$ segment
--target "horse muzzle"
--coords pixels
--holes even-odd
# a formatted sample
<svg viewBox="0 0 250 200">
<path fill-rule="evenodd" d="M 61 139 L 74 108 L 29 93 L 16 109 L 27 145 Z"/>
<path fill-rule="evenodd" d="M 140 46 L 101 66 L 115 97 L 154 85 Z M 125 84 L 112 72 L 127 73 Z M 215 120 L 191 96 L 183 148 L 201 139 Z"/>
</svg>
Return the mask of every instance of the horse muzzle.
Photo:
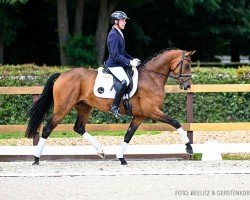
<svg viewBox="0 0 250 200">
<path fill-rule="evenodd" d="M 184 90 L 187 90 L 191 88 L 191 75 L 187 74 L 187 75 L 180 77 L 179 76 L 179 80 L 180 88 Z"/>
<path fill-rule="evenodd" d="M 191 88 L 191 84 L 190 84 L 186 82 L 185 82 L 179 86 L 181 86 L 181 89 L 186 90 L 190 89 Z"/>
</svg>

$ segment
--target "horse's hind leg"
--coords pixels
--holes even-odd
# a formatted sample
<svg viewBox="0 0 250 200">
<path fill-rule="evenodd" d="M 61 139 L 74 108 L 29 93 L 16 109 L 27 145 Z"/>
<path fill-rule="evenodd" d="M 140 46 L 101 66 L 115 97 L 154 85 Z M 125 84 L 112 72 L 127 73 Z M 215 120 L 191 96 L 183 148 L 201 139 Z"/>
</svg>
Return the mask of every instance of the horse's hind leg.
<svg viewBox="0 0 250 200">
<path fill-rule="evenodd" d="M 71 109 L 72 108 L 68 108 L 67 110 L 57 112 L 53 114 L 53 115 L 43 128 L 42 134 L 40 138 L 34 154 L 35 163 L 34 161 L 33 165 L 37 165 L 39 164 L 39 160 L 43 150 L 46 143 L 47 139 L 53 130 L 59 123 L 63 118 Z"/>
<path fill-rule="evenodd" d="M 155 120 L 157 120 L 171 125 L 176 129 L 179 134 L 181 140 L 186 146 L 186 152 L 190 155 L 194 154 L 193 153 L 193 150 L 188 137 L 187 138 L 187 134 L 183 129 L 181 125 L 177 120 L 170 117 L 166 115 L 160 110 L 156 110 L 152 115 L 151 118 Z"/>
<path fill-rule="evenodd" d="M 116 155 L 119 160 L 120 160 L 122 166 L 123 165 L 127 165 L 127 163 L 125 159 L 124 158 L 124 153 L 127 147 L 135 132 L 139 126 L 145 118 L 143 117 L 134 117 L 131 122 L 127 131 L 124 137 L 124 142 L 122 143 L 120 148 Z"/>
<path fill-rule="evenodd" d="M 86 104 L 82 103 L 78 103 L 75 107 L 78 113 L 76 122 L 74 126 L 74 131 L 78 133 L 88 141 L 97 151 L 98 155 L 102 158 L 105 156 L 101 146 L 102 146 L 95 138 L 86 131 L 85 127 L 88 121 L 90 113 L 92 109 L 92 107 Z"/>
</svg>

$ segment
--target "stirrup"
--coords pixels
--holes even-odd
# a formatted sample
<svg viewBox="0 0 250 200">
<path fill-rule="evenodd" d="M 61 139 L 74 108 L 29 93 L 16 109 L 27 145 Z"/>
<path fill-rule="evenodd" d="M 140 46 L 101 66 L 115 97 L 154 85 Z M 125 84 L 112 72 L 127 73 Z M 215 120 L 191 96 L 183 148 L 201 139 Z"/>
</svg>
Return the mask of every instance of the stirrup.
<svg viewBox="0 0 250 200">
<path fill-rule="evenodd" d="M 119 107 L 113 106 L 111 106 L 110 111 L 110 112 L 114 114 L 116 118 L 120 116 L 121 114 L 119 110 Z"/>
</svg>

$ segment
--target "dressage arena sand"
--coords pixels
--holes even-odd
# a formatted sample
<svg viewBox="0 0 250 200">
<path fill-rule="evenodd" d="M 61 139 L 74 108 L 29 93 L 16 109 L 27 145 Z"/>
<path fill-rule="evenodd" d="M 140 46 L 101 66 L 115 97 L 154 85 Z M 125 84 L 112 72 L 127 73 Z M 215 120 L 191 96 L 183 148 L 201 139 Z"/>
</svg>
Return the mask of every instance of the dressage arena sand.
<svg viewBox="0 0 250 200">
<path fill-rule="evenodd" d="M 34 199 L 38 200 L 49 199 L 61 200 L 70 199 L 75 200 L 79 199 L 90 200 L 143 200 L 148 199 L 152 200 L 175 199 L 250 199 L 250 161 L 216 161 L 211 162 L 195 161 L 168 161 L 164 160 L 144 161 L 129 160 L 129 165 L 125 166 L 121 166 L 118 161 L 93 161 L 71 162 L 41 162 L 40 166 L 32 166 L 30 162 L 16 162 L 0 163 L 0 199 L 7 200 Z"/>
<path fill-rule="evenodd" d="M 32 162 L 0 162 L 0 200 L 31 199 L 47 199 L 70 199 L 75 200 L 79 199 L 90 200 L 140 200 L 186 199 L 235 199 L 239 200 L 244 199 L 250 199 L 250 160 L 238 161 L 175 161 L 160 159 L 162 160 L 128 160 L 128 166 L 121 166 L 118 161 L 110 160 L 101 161 L 59 162 L 50 162 L 42 161 L 40 166 L 31 166 Z M 217 132 L 194 132 L 194 139 L 195 143 L 203 143 L 208 140 L 215 139 L 220 143 L 250 143 L 249 131 L 234 131 L 226 132 L 221 131 Z M 161 134 L 155 135 L 135 135 L 130 144 L 175 144 L 181 142 L 176 132 L 162 132 Z M 83 145 L 88 144 L 82 137 L 67 139 L 49 138 L 46 145 Z M 99 141 L 104 145 L 118 145 L 123 141 L 123 137 L 96 136 Z M 0 140 L 0 145 L 32 145 L 32 141 L 27 139 L 23 139 L 11 140 Z"/>
</svg>

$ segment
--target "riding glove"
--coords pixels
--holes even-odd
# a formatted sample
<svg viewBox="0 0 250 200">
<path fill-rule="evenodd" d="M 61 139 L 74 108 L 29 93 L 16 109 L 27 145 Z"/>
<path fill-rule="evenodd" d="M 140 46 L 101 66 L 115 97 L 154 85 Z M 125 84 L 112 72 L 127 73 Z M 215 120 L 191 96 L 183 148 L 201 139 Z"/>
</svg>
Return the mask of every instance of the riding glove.
<svg viewBox="0 0 250 200">
<path fill-rule="evenodd" d="M 130 66 L 135 67 L 139 65 L 141 61 L 140 60 L 136 58 L 137 59 L 134 59 L 130 60 Z"/>
</svg>

